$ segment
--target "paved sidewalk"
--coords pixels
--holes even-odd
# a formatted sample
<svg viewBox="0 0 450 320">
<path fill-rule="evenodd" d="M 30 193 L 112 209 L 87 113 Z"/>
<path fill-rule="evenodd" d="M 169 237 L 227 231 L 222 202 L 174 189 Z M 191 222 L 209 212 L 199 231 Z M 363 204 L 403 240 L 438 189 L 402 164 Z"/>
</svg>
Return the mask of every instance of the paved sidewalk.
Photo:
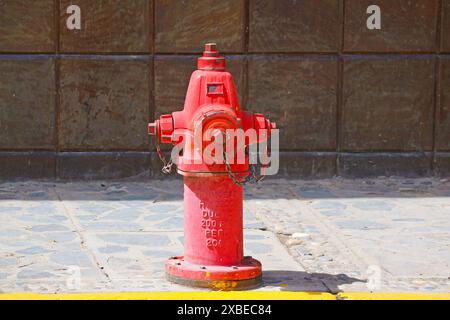
<svg viewBox="0 0 450 320">
<path fill-rule="evenodd" d="M 355 291 L 450 292 L 450 181 L 434 179 L 387 179 L 351 180 L 338 179 L 311 181 L 268 180 L 258 185 L 246 187 L 245 213 L 245 254 L 254 256 L 263 263 L 264 271 L 262 290 L 330 292 Z M 180 179 L 148 182 L 87 182 L 83 183 L 35 182 L 0 183 L 0 292 L 17 292 L 22 291 L 47 292 L 150 291 L 190 291 L 195 290 L 168 283 L 164 279 L 164 259 L 182 253 L 183 230 L 182 185 Z"/>
</svg>

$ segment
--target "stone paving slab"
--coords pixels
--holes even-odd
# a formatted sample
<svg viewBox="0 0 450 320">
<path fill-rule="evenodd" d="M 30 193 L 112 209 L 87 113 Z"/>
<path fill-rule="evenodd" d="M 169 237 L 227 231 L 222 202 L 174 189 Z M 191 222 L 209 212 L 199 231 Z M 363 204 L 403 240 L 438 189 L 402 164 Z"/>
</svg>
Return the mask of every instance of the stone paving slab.
<svg viewBox="0 0 450 320">
<path fill-rule="evenodd" d="M 0 237 L 0 290 L 5 292 L 24 291 L 55 292 L 88 291 L 185 291 L 193 289 L 167 283 L 164 278 L 164 259 L 182 253 L 183 229 L 182 185 L 180 181 L 162 181 L 157 183 L 128 182 L 56 183 L 43 182 L 7 183 L 0 185 L 0 210 L 1 214 Z M 297 278 L 286 276 L 284 270 L 291 272 L 303 272 L 302 268 L 288 253 L 274 233 L 265 230 L 264 224 L 245 208 L 245 254 L 253 255 L 264 262 L 267 272 L 264 277 L 265 285 L 259 290 L 280 290 L 296 282 Z M 306 287 L 311 291 L 322 291 L 327 290 L 321 282 L 310 281 Z M 80 278 L 79 287 L 73 288 L 73 280 L 78 271 Z"/>
<path fill-rule="evenodd" d="M 264 284 L 259 290 L 331 292 L 348 291 L 411 291 L 450 292 L 450 184 L 447 180 L 382 178 L 367 180 L 353 180 L 337 179 L 311 181 L 269 180 L 257 185 L 246 187 L 244 209 L 245 253 L 262 261 L 264 269 Z M 157 181 L 59 182 L 0 182 L 0 292 L 32 291 L 37 292 L 160 291 L 190 291 L 194 289 L 168 283 L 164 278 L 164 259 L 182 253 L 183 229 L 182 182 L 178 180 Z"/>
<path fill-rule="evenodd" d="M 338 179 L 308 182 L 298 182 L 286 181 L 286 189 L 291 191 L 293 195 L 279 199 L 266 199 L 250 200 L 248 205 L 274 232 L 280 235 L 290 252 L 308 272 L 318 272 L 330 275 L 323 280 L 332 293 L 342 290 L 353 291 L 450 291 L 450 186 L 448 180 L 419 179 L 415 180 L 387 179 L 372 180 L 352 180 Z M 273 188 L 280 188 L 280 181 L 273 182 Z M 346 276 L 360 281 L 345 281 Z"/>
</svg>

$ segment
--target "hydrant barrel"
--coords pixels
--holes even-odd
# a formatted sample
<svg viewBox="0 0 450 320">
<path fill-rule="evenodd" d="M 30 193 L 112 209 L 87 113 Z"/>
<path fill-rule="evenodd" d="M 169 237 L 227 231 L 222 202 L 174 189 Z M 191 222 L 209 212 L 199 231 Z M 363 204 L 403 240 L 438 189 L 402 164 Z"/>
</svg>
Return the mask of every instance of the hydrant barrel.
<svg viewBox="0 0 450 320">
<path fill-rule="evenodd" d="M 185 222 L 184 257 L 186 261 L 207 266 L 213 265 L 230 266 L 236 266 L 241 263 L 243 256 L 243 225 L 242 218 L 243 188 L 235 184 L 226 176 L 213 176 L 211 177 L 184 177 L 184 199 L 185 211 L 188 216 Z"/>
</svg>

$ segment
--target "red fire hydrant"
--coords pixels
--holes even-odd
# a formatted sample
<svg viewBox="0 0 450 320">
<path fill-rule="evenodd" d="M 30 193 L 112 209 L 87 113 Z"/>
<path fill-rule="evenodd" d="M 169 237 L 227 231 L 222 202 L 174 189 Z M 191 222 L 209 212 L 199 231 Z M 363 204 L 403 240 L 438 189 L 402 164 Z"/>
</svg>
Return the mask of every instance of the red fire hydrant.
<svg viewBox="0 0 450 320">
<path fill-rule="evenodd" d="M 198 132 L 205 132 L 209 129 L 223 134 L 226 140 L 225 131 L 232 129 L 253 129 L 258 133 L 255 140 L 250 138 L 245 141 L 245 146 L 266 139 L 275 125 L 261 114 L 255 114 L 241 110 L 231 73 L 225 71 L 225 59 L 218 54 L 215 43 L 205 45 L 203 56 L 198 59 L 198 70 L 194 71 L 191 77 L 183 110 L 164 115 L 154 122 L 149 124 L 149 135 L 156 135 L 157 143 L 184 144 L 176 169 L 184 178 L 184 203 L 185 219 L 184 256 L 170 257 L 166 263 L 166 275 L 170 281 L 186 285 L 223 290 L 235 290 L 257 286 L 261 280 L 261 263 L 251 257 L 243 255 L 243 182 L 249 177 L 249 167 L 248 154 L 244 161 L 229 161 L 234 159 L 226 159 L 221 163 L 207 163 L 202 160 L 201 150 L 204 146 L 205 138 L 200 136 L 201 143 L 196 145 Z M 266 135 L 258 134 L 264 130 L 268 131 Z"/>
</svg>

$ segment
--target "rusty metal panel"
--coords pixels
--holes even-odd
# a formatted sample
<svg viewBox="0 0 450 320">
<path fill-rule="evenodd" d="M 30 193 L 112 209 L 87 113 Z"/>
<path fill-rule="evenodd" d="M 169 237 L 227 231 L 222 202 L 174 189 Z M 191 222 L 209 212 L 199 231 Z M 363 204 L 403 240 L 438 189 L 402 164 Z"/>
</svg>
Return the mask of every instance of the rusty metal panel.
<svg viewBox="0 0 450 320">
<path fill-rule="evenodd" d="M 55 37 L 56 33 L 54 19 L 54 0 L 48 0 L 30 1 L 28 0 L 0 0 L 0 52 L 51 52 L 55 50 Z"/>
<path fill-rule="evenodd" d="M 149 98 L 150 86 L 149 82 L 151 64 L 147 61 L 133 61 L 117 59 L 105 60 L 73 59 L 67 58 L 60 62 L 60 103 L 59 142 L 62 150 L 143 150 L 148 147 L 147 128 L 149 117 L 150 103 Z"/>
<path fill-rule="evenodd" d="M 450 175 L 450 153 L 436 153 L 435 160 L 435 175 L 445 177 L 449 177 Z"/>
<path fill-rule="evenodd" d="M 150 172 L 151 154 L 148 152 L 59 152 L 57 158 L 57 174 L 61 179 L 76 180 L 114 179 L 118 179 L 133 176 L 138 176 L 141 178 L 149 178 Z"/>
<path fill-rule="evenodd" d="M 338 169 L 338 175 L 344 177 L 351 178 L 377 177 L 382 176 L 399 176 L 415 178 L 429 176 L 431 172 L 432 153 L 345 153 L 339 154 Z"/>
<path fill-rule="evenodd" d="M 364 57 L 346 59 L 344 65 L 343 101 L 342 120 L 342 149 L 350 151 L 421 151 L 432 150 L 433 142 L 433 121 L 435 60 L 431 57 L 427 58 L 406 58 L 402 59 L 373 57 L 369 59 Z"/>
<path fill-rule="evenodd" d="M 334 152 L 280 152 L 280 164 L 279 173 L 274 176 L 269 176 L 266 178 L 273 178 L 288 177 L 293 178 L 316 179 L 324 179 L 336 176 L 336 160 L 337 154 Z"/>
<path fill-rule="evenodd" d="M 55 179 L 56 153 L 54 152 L 47 151 L 31 152 L 0 152 L 0 179 L 16 180 L 27 179 Z"/>
<path fill-rule="evenodd" d="M 227 53 L 228 68 L 233 75 L 242 106 L 269 115 L 282 127 L 281 148 L 287 152 L 282 156 L 281 171 L 286 177 L 291 172 L 302 177 L 324 177 L 336 172 L 335 153 L 341 156 L 340 172 L 351 176 L 350 170 L 362 175 L 365 164 L 367 174 L 412 171 L 423 174 L 428 164 L 428 154 L 421 160 L 408 161 L 391 155 L 436 150 L 434 168 L 440 175 L 449 174 L 450 130 L 450 60 L 443 53 L 450 53 L 450 0 L 282 0 L 276 1 L 256 0 L 180 1 L 158 0 L 77 0 L 0 0 L 0 150 L 7 153 L 2 159 L 11 165 L 1 175 L 17 172 L 16 159 L 33 178 L 32 170 L 51 177 L 57 156 L 39 156 L 30 150 L 51 150 L 99 152 L 110 151 L 143 151 L 151 148 L 145 131 L 148 119 L 182 108 L 190 74 L 195 68 L 197 55 L 206 41 L 217 41 L 220 50 Z M 116 160 L 113 155 L 106 155 L 100 167 L 89 166 L 90 157 L 82 158 L 87 169 L 79 175 L 104 168 L 131 173 L 136 171 L 124 167 L 127 157 Z M 82 169 L 70 151 L 60 162 L 62 176 L 75 178 Z M 67 8 L 71 3 L 81 7 L 82 30 L 67 30 Z M 366 25 L 368 5 L 380 5 L 382 30 L 368 30 Z M 132 157 L 130 161 L 139 169 L 148 164 Z M 355 152 L 366 152 L 362 159 L 347 156 Z M 435 55 L 439 55 L 439 68 L 435 70 Z M 149 164 L 159 171 L 159 161 Z M 337 65 L 342 56 L 344 60 L 342 69 Z M 152 50 L 156 51 L 154 67 L 152 61 Z"/>
<path fill-rule="evenodd" d="M 75 2 L 68 0 L 60 0 L 60 48 L 62 52 L 101 53 L 144 53 L 150 51 L 152 36 L 152 9 L 151 7 L 152 1 L 144 0 L 129 0 L 125 1 L 115 0 L 79 0 Z M 81 30 L 69 30 L 66 25 L 67 20 L 70 15 L 66 13 L 67 8 L 72 4 L 79 5 L 81 12 Z"/>
<path fill-rule="evenodd" d="M 249 50 L 252 52 L 336 52 L 339 50 L 341 30 L 340 25 L 340 7 L 339 0 L 306 0 L 302 1 L 282 0 L 275 1 L 259 0 L 250 0 L 249 37 Z"/>
<path fill-rule="evenodd" d="M 54 149 L 55 137 L 55 94 L 54 63 L 53 59 L 29 57 L 31 59 L 0 59 L 0 149 L 7 150 L 23 150 Z"/>
<path fill-rule="evenodd" d="M 349 52 L 428 52 L 436 50 L 436 30 L 438 15 L 438 0 L 416 0 L 412 1 L 396 0 L 345 0 L 345 23 L 344 50 Z M 369 16 L 366 12 L 369 5 L 378 5 L 381 10 L 381 30 L 369 30 L 367 27 L 367 20 Z"/>
<path fill-rule="evenodd" d="M 209 1 L 187 0 L 183 1 L 161 0 L 155 0 L 155 50 L 160 53 L 167 52 L 175 53 L 188 52 L 201 52 L 205 42 L 217 42 L 220 46 L 221 52 L 228 53 L 239 53 L 244 51 L 245 29 L 244 23 L 245 17 L 245 0 L 221 0 Z"/>
<path fill-rule="evenodd" d="M 436 142 L 436 149 L 439 151 L 450 151 L 450 59 L 444 59 L 440 61 L 440 69 L 439 76 L 440 74 L 439 85 L 439 102 L 437 110 L 437 120 L 436 129 L 437 133 Z"/>
<path fill-rule="evenodd" d="M 450 51 L 450 0 L 442 0 L 442 13 L 441 34 L 441 51 L 449 53 Z"/>
<path fill-rule="evenodd" d="M 280 127 L 280 147 L 284 150 L 336 150 L 336 120 L 337 98 L 337 76 L 338 70 L 337 59 L 332 57 L 322 58 L 274 57 L 270 59 L 263 57 L 255 57 L 249 61 L 249 109 L 255 112 L 260 112 L 265 114 Z"/>
</svg>

